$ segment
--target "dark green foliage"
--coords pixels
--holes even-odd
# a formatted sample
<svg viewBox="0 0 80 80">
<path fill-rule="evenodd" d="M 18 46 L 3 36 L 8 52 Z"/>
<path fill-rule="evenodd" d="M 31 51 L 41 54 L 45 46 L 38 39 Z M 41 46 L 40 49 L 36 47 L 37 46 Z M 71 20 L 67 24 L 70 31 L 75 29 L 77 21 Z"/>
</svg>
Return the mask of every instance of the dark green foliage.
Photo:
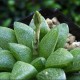
<svg viewBox="0 0 80 80">
<path fill-rule="evenodd" d="M 0 4 L 1 2 L 0 7 L 0 18 L 1 22 L 0 20 L 0 25 L 4 26 L 8 26 L 16 20 L 20 20 L 18 19 L 23 18 L 30 14 L 30 13 L 35 11 L 41 8 L 57 8 L 61 10 L 64 14 L 69 16 L 72 20 L 79 24 L 80 24 L 80 14 L 79 16 L 80 10 L 79 11 L 80 7 L 79 4 L 80 6 L 80 0 L 33 0 L 35 1 L 31 0 L 23 0 L 25 1 L 21 0 L 0 0 Z"/>
<path fill-rule="evenodd" d="M 0 25 L 4 26 L 8 26 L 16 20 L 20 20 L 18 19 L 23 18 L 30 14 L 31 12 L 35 12 L 35 11 L 40 9 L 41 8 L 51 7 L 50 8 L 56 7 L 60 8 L 60 7 L 57 3 L 55 4 L 56 3 L 52 0 L 46 0 L 48 1 L 44 0 L 23 0 L 25 1 L 21 0 L 0 0 L 0 4 L 1 2 L 0 7 L 0 20 L 3 20 L 1 21 L 0 21 Z"/>
</svg>

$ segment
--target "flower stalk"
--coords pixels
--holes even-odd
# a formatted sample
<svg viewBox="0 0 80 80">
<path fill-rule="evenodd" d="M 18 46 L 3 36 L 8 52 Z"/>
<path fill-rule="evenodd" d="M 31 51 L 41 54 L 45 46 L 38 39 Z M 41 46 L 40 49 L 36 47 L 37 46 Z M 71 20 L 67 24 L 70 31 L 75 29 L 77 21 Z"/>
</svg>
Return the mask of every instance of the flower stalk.
<svg viewBox="0 0 80 80">
<path fill-rule="evenodd" d="M 40 30 L 41 18 L 41 14 L 37 11 L 36 11 L 33 17 L 34 21 L 34 25 L 36 26 L 35 34 L 34 47 L 34 53 L 37 54 L 39 53 L 37 53 L 39 42 L 40 34 Z"/>
</svg>

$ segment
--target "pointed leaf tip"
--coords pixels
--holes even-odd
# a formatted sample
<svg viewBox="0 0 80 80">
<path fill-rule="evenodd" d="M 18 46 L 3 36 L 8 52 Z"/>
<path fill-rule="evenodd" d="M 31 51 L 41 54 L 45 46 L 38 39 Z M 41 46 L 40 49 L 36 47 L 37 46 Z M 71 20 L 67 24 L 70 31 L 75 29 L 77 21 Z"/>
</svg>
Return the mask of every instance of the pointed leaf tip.
<svg viewBox="0 0 80 80">
<path fill-rule="evenodd" d="M 36 11 L 33 17 L 35 26 L 38 27 L 39 27 L 39 26 L 41 23 L 41 14 L 37 11 Z"/>
</svg>

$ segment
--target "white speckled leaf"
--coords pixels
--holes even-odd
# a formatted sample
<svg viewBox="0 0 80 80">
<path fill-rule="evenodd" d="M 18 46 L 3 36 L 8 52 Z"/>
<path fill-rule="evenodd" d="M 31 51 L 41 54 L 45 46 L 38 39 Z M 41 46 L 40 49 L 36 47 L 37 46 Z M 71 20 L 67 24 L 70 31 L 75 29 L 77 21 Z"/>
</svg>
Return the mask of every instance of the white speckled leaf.
<svg viewBox="0 0 80 80">
<path fill-rule="evenodd" d="M 21 61 L 17 61 L 19 62 L 16 62 L 13 68 L 10 78 L 12 80 L 12 79 L 17 80 L 29 80 L 29 79 L 34 77 L 35 75 L 36 77 L 37 71 L 31 64 L 29 64 Z"/>
<path fill-rule="evenodd" d="M 54 67 L 63 68 L 67 66 L 72 62 L 73 58 L 73 56 L 70 52 L 63 48 L 61 48 L 57 49 L 54 53 L 53 51 L 50 56 L 48 58 L 46 62 L 46 65 L 44 66 L 49 67 Z"/>
<path fill-rule="evenodd" d="M 15 35 L 14 30 L 4 27 L 0 27 L 0 47 L 4 49 L 8 49 L 8 43 L 11 42 L 15 42 L 16 44 L 17 41 Z"/>
<path fill-rule="evenodd" d="M 59 25 L 55 27 L 58 27 L 59 32 L 58 41 L 56 45 L 56 48 L 54 49 L 63 48 L 64 47 L 67 39 L 67 37 L 69 33 L 69 29 L 67 24 L 65 23 L 61 23 L 63 24 L 59 24 Z"/>
<path fill-rule="evenodd" d="M 10 51 L 6 50 L 0 50 L 0 71 L 11 71 L 15 62 L 16 62 Z"/>
<path fill-rule="evenodd" d="M 56 68 L 48 68 L 42 71 L 37 74 L 37 80 L 66 80 L 66 76 L 64 71 L 62 69 Z"/>
<path fill-rule="evenodd" d="M 12 53 L 12 55 L 17 59 L 15 60 L 22 61 L 29 63 L 32 61 L 32 53 L 30 48 L 24 45 L 15 43 L 9 43 L 9 48 Z"/>
<path fill-rule="evenodd" d="M 32 48 L 32 43 L 34 39 L 34 32 L 32 28 L 25 24 L 20 22 L 15 22 L 14 25 L 14 29 L 18 42 L 18 43 L 28 46 L 30 48 Z"/>
</svg>

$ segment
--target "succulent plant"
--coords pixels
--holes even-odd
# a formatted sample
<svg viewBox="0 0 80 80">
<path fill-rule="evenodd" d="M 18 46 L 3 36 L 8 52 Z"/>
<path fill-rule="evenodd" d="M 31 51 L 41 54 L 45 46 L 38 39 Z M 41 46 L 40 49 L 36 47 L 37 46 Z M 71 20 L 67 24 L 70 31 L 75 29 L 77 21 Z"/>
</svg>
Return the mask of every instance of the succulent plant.
<svg viewBox="0 0 80 80">
<path fill-rule="evenodd" d="M 64 49 L 66 48 L 65 46 L 67 42 L 69 42 L 71 43 L 75 41 L 75 37 L 74 40 L 68 40 L 68 39 L 71 34 L 69 33 L 69 29 L 67 24 L 65 23 L 61 23 L 60 25 L 59 21 L 57 24 L 55 21 L 57 19 L 55 18 L 54 17 L 53 22 L 55 22 L 55 25 L 50 28 L 44 17 L 37 11 L 36 11 L 29 25 L 29 26 L 23 23 L 19 22 L 14 22 L 14 30 L 8 28 L 2 27 L 0 27 L 0 72 L 0 79 L 6 79 L 10 80 L 14 79 L 15 80 L 19 79 L 26 80 L 55 80 L 53 79 L 60 80 L 72 79 L 74 78 L 76 79 L 80 77 L 76 75 L 73 78 L 73 75 L 69 76 L 65 73 L 76 72 L 78 72 L 79 74 L 80 68 L 80 48 L 76 48 L 71 50 L 71 51 L 68 49 Z"/>
</svg>

